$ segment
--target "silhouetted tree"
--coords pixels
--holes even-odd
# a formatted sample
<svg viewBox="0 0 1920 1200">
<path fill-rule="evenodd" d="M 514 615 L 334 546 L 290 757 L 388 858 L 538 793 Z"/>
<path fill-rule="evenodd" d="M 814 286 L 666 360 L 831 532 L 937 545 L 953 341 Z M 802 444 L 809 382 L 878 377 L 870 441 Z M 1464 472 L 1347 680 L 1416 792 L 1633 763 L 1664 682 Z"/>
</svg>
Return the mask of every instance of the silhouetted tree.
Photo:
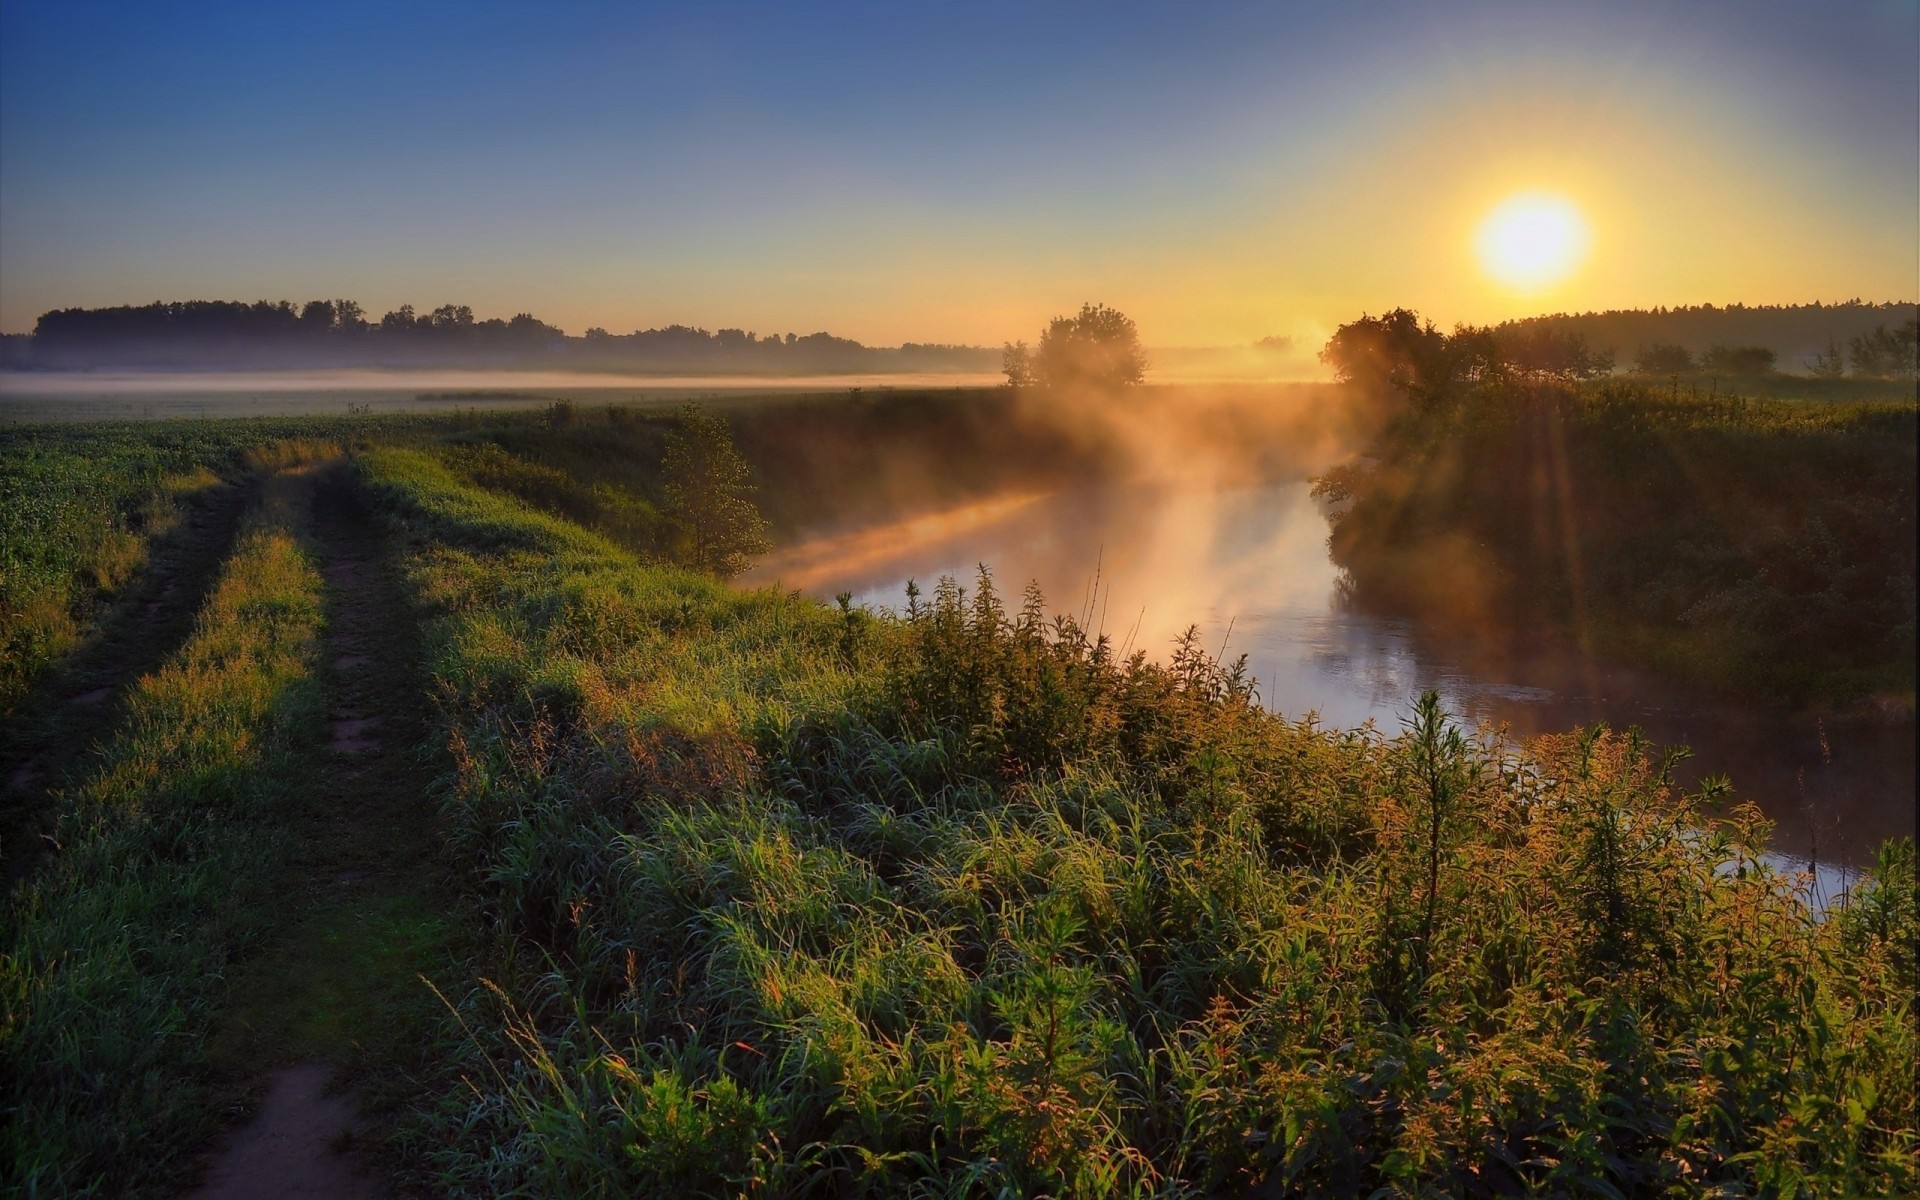
<svg viewBox="0 0 1920 1200">
<path fill-rule="evenodd" d="M 1585 336 L 1575 331 L 1530 325 L 1505 327 L 1495 332 L 1498 361 L 1496 368 L 1527 379 L 1569 381 L 1590 379 L 1612 373 L 1614 365 L 1613 350 L 1596 351 L 1589 349 Z"/>
<path fill-rule="evenodd" d="M 1852 337 L 1850 346 L 1854 373 L 1862 376 L 1882 378 L 1913 378 L 1920 369 L 1920 318 L 1890 330 L 1882 325 L 1871 333 Z"/>
<path fill-rule="evenodd" d="M 440 331 L 449 331 L 462 330 L 472 326 L 476 323 L 470 306 L 447 304 L 434 309 L 427 319 L 428 324 L 434 329 Z"/>
<path fill-rule="evenodd" d="M 308 301 L 303 307 L 300 314 L 300 323 L 304 332 L 316 335 L 328 333 L 333 329 L 336 317 L 336 310 L 334 302 L 325 299 Z"/>
<path fill-rule="evenodd" d="M 1740 376 L 1754 376 L 1770 374 L 1774 371 L 1778 355 L 1771 349 L 1760 346 L 1731 346 L 1715 344 L 1702 357 L 1702 365 L 1705 369 Z"/>
<path fill-rule="evenodd" d="M 1112 390 L 1140 383 L 1148 366 L 1134 322 L 1115 309 L 1087 302 L 1075 317 L 1053 317 L 1028 360 L 1032 381 L 1049 388 L 1078 387 Z"/>
<path fill-rule="evenodd" d="M 1818 354 L 1807 366 L 1809 374 L 1817 378 L 1837 379 L 1844 376 L 1846 363 L 1844 354 L 1837 340 L 1830 340 L 1825 351 Z"/>
<path fill-rule="evenodd" d="M 689 535 L 688 558 L 690 565 L 726 578 L 736 575 L 768 548 L 767 524 L 750 499 L 755 490 L 748 465 L 735 448 L 726 422 L 690 403 L 683 408 L 676 426 L 666 437 L 662 471 L 669 504 Z"/>
<path fill-rule="evenodd" d="M 1656 343 L 1641 348 L 1635 360 L 1635 372 L 1647 375 L 1674 375 L 1692 373 L 1695 365 L 1692 355 L 1684 346 L 1668 343 Z"/>
<path fill-rule="evenodd" d="M 1417 397 L 1432 397 L 1444 393 L 1451 381 L 1451 365 L 1446 358 L 1447 337 L 1429 322 L 1423 323 L 1414 311 L 1399 307 L 1377 318 L 1367 315 L 1339 327 L 1320 354 L 1320 360 L 1332 369 L 1337 379 L 1373 390 L 1395 389 Z"/>
</svg>

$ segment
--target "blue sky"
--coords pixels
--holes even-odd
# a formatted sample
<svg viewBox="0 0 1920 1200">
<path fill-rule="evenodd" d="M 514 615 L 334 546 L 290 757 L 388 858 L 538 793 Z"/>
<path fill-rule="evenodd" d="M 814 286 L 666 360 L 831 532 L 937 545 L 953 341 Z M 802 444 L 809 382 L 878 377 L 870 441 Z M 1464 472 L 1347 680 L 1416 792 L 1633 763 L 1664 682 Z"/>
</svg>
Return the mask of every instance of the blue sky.
<svg viewBox="0 0 1920 1200">
<path fill-rule="evenodd" d="M 1157 344 L 1243 341 L 1271 332 L 1311 333 L 1363 310 L 1409 303 L 1450 322 L 1557 309 L 1664 303 L 1914 297 L 1920 286 L 1920 25 L 1913 0 L 1818 4 L 930 5 L 297 4 L 5 2 L 0 5 L 0 329 L 22 331 L 46 308 L 196 297 L 356 297 L 371 309 L 463 301 L 487 316 L 529 309 L 572 330 L 679 322 L 773 331 L 827 329 L 873 342 L 1014 338 L 1087 298 L 1122 306 Z M 1511 190 L 1564 194 L 1592 216 L 1592 259 L 1549 293 L 1513 294 L 1472 262 L 1472 223 Z"/>
</svg>

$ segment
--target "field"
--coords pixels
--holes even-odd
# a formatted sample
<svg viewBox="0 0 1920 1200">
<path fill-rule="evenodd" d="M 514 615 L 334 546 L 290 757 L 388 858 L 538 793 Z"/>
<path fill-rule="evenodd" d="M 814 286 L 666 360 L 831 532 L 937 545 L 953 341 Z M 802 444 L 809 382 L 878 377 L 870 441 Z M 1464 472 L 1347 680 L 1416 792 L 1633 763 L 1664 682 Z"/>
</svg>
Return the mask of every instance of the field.
<svg viewBox="0 0 1920 1200">
<path fill-rule="evenodd" d="M 701 570 L 687 483 L 674 474 L 701 422 L 687 415 L 557 404 L 533 413 L 5 430 L 0 520 L 9 567 L 0 622 L 18 734 L 8 743 L 10 896 L 0 944 L 0 1180 L 28 1194 L 166 1194 L 191 1183 L 279 1067 L 326 1062 L 375 1117 L 354 1148 L 401 1191 L 458 1195 L 1860 1195 L 1920 1190 L 1913 842 L 1901 841 L 1830 915 L 1766 863 L 1759 814 L 1711 820 L 1726 784 L 1684 792 L 1631 731 L 1576 730 L 1521 746 L 1458 730 L 1429 698 L 1403 731 L 1329 730 L 1262 709 L 1243 668 L 1189 641 L 1165 662 L 1125 657 L 1039 597 L 987 577 L 931 586 L 899 619 L 727 583 Z M 1112 458 L 1096 438 L 960 393 L 737 408 L 726 434 L 753 465 L 772 537 L 831 519 L 833 508 L 968 498 L 1050 471 L 1096 479 Z M 1907 473 L 1906 644 L 1911 651 L 1912 408 L 1674 399 L 1601 390 L 1551 398 L 1509 425 L 1469 412 L 1460 427 L 1498 444 L 1599 425 L 1595 455 L 1660 442 L 1691 486 L 1722 496 L 1756 453 L 1819 453 L 1823 469 Z M 1811 696 L 1901 695 L 1886 646 L 1847 660 L 1837 631 L 1778 677 Z M 1826 529 L 1842 556 L 1884 552 L 1875 509 L 1780 492 L 1784 563 Z M 1379 511 L 1475 511 L 1425 475 L 1389 494 L 1390 456 L 1368 478 L 1346 473 L 1349 537 Z M 190 609 L 148 670 L 107 672 L 128 627 Z M 1774 637 L 1765 595 L 1718 626 Z M 885 444 L 889 472 L 850 470 Z M 1596 521 L 1579 545 L 1616 546 Z"/>
</svg>

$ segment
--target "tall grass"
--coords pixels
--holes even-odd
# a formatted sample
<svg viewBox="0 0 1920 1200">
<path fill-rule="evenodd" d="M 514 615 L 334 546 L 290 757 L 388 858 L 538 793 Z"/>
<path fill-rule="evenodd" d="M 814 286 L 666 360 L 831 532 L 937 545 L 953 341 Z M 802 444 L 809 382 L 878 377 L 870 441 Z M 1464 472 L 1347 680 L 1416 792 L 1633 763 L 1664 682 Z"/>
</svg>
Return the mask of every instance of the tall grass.
<svg viewBox="0 0 1920 1200">
<path fill-rule="evenodd" d="M 205 1064 L 205 1041 L 219 1011 L 225 966 L 255 941 L 273 920 L 273 865 L 282 855 L 275 817 L 297 773 L 323 702 L 312 672 L 321 623 L 320 578 L 298 536 L 297 484 L 285 474 L 268 483 L 189 639 L 162 669 L 135 685 L 124 722 L 61 800 L 57 854 L 8 901 L 0 943 L 0 1080 L 7 1096 L 0 1117 L 0 1182 L 24 1195 L 119 1195 L 163 1191 L 191 1170 L 191 1151 L 224 1122 L 221 1091 Z"/>
<path fill-rule="evenodd" d="M 899 621 L 719 585 L 633 556 L 599 536 L 458 475 L 432 453 L 380 449 L 359 459 L 364 483 L 411 540 L 407 578 L 428 614 L 432 669 L 454 765 L 443 796 L 475 899 L 491 919 L 495 968 L 450 1007 L 467 1035 L 466 1089 L 448 1096 L 419 1133 L 438 1188 L 462 1195 L 907 1194 L 1861 1194 L 1916 1189 L 1912 847 L 1895 848 L 1841 916 L 1827 922 L 1759 858 L 1766 830 L 1755 813 L 1716 827 L 1630 736 L 1595 730 L 1520 747 L 1453 734 L 1432 700 L 1404 734 L 1324 730 L 1263 711 L 1242 667 L 1213 661 L 1189 639 L 1167 665 L 1124 659 L 1030 594 L 1011 611 L 990 581 L 938 587 Z"/>
</svg>

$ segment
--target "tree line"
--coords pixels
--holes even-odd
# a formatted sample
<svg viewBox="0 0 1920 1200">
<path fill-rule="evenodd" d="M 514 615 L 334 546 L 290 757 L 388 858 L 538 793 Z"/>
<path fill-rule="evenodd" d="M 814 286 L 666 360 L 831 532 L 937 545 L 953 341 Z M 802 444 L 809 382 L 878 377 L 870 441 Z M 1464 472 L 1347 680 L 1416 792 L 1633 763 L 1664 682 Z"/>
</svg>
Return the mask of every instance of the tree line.
<svg viewBox="0 0 1920 1200">
<path fill-rule="evenodd" d="M 1460 386 L 1498 379 L 1575 382 L 1614 374 L 1617 364 L 1613 347 L 1594 348 L 1580 329 L 1545 318 L 1484 327 L 1461 325 L 1446 333 L 1410 309 L 1398 308 L 1376 317 L 1367 315 L 1339 327 L 1319 356 L 1339 379 L 1381 390 L 1395 390 L 1418 400 L 1441 396 Z M 1836 337 L 1803 366 L 1814 377 L 1915 378 L 1920 321 L 1911 320 L 1890 330 L 1885 324 L 1850 337 L 1845 351 Z M 1636 374 L 1654 376 L 1709 374 L 1744 377 L 1766 376 L 1780 369 L 1779 355 L 1770 346 L 1714 343 L 1697 356 L 1684 345 L 1672 341 L 1640 346 L 1629 369 Z"/>
<path fill-rule="evenodd" d="M 1920 313 L 1913 302 L 1873 303 L 1855 299 L 1836 304 L 1772 305 L 1702 305 L 1542 315 L 1497 325 L 1498 331 L 1547 330 L 1559 335 L 1578 335 L 1594 346 L 1616 347 L 1633 355 L 1631 368 L 1640 373 L 1665 376 L 1701 372 L 1726 375 L 1755 375 L 1781 370 L 1832 378 L 1848 374 L 1877 378 L 1911 377 L 1914 373 L 1916 318 Z"/>
<path fill-rule="evenodd" d="M 990 348 L 924 343 L 878 348 L 824 332 L 761 335 L 743 329 L 710 330 L 679 324 L 618 335 L 597 327 L 576 338 L 524 311 L 509 318 L 478 318 L 469 305 L 446 304 L 422 312 L 404 304 L 375 318 L 352 299 L 315 299 L 298 305 L 289 301 L 187 301 L 51 311 L 40 317 L 31 336 L 8 336 L 0 347 L 0 366 L 57 368 L 114 365 L 324 364 L 553 362 L 570 366 L 700 371 L 715 369 L 779 372 L 991 370 L 995 361 Z"/>
</svg>

